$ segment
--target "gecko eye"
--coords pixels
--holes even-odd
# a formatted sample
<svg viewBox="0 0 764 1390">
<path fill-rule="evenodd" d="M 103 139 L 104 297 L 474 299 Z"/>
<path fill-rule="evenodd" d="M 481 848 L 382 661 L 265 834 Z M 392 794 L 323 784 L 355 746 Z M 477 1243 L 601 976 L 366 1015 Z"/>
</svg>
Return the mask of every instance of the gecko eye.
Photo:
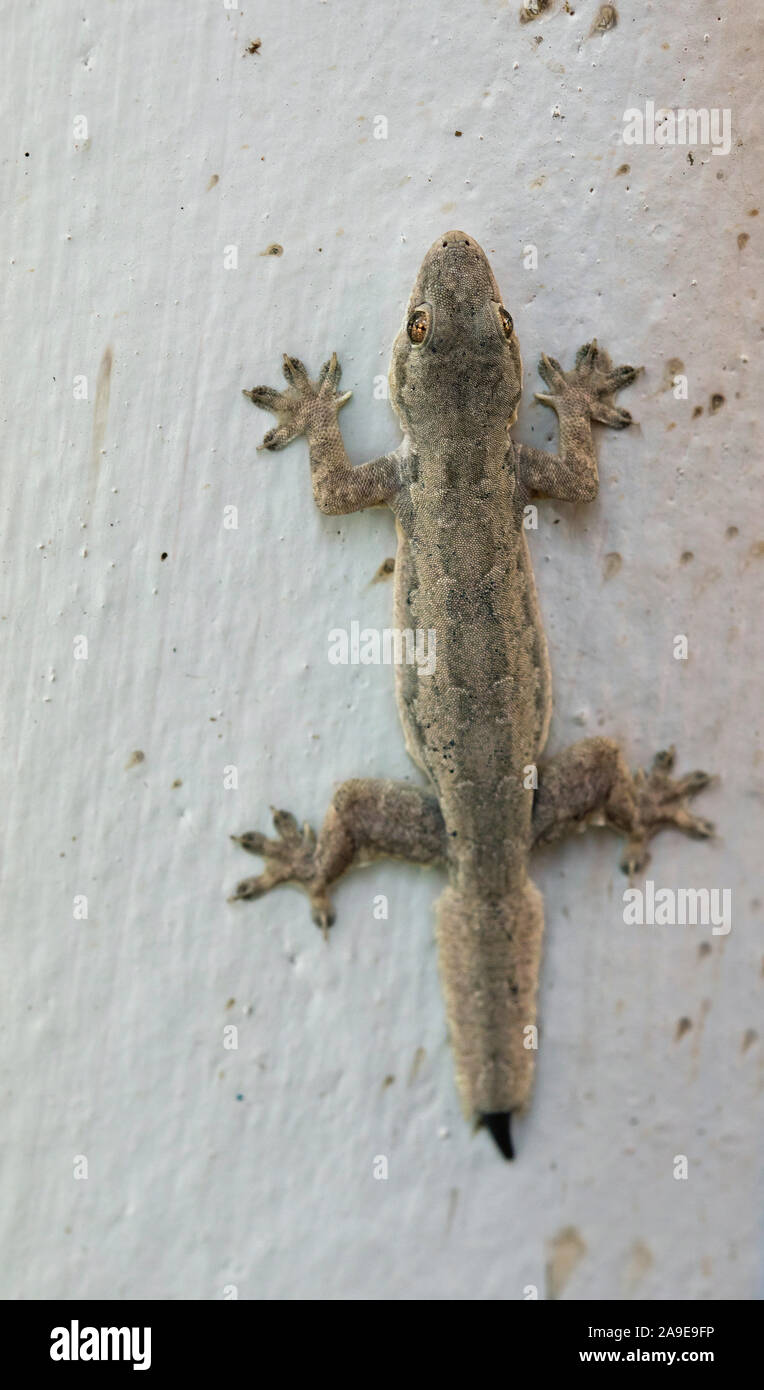
<svg viewBox="0 0 764 1390">
<path fill-rule="evenodd" d="M 407 324 L 407 331 L 410 341 L 417 346 L 423 343 L 428 333 L 430 317 L 428 309 L 424 307 L 419 307 L 410 314 Z"/>
<path fill-rule="evenodd" d="M 513 321 L 511 316 L 502 305 L 499 309 L 499 314 L 504 334 L 507 339 L 511 338 L 513 331 Z"/>
</svg>

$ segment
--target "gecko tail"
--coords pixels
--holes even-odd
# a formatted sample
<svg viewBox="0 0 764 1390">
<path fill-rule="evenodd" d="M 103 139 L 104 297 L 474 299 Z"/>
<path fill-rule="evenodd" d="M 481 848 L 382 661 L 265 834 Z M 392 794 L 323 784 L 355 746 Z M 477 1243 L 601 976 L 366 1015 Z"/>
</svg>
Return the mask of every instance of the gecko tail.
<svg viewBox="0 0 764 1390">
<path fill-rule="evenodd" d="M 438 959 L 458 1091 L 467 1120 L 488 1129 L 506 1160 L 514 1156 L 509 1117 L 526 1106 L 532 1087 L 536 1046 L 536 1000 L 544 912 L 539 892 L 527 878 L 502 897 L 481 896 L 448 886 L 436 908 Z"/>
<path fill-rule="evenodd" d="M 481 1125 L 489 1130 L 499 1150 L 506 1160 L 513 1160 L 515 1155 L 511 1134 L 511 1111 L 501 1111 L 481 1115 Z"/>
</svg>

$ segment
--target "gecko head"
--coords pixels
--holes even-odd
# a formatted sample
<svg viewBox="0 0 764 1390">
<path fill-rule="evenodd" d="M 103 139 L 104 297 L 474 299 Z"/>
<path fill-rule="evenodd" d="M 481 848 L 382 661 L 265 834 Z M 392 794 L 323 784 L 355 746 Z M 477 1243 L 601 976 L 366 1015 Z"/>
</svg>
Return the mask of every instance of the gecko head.
<svg viewBox="0 0 764 1390">
<path fill-rule="evenodd" d="M 448 231 L 435 241 L 423 259 L 408 305 L 405 321 L 394 345 L 390 371 L 391 401 L 404 429 L 414 437 L 423 432 L 429 434 L 447 418 L 449 435 L 459 419 L 465 431 L 493 426 L 507 426 L 514 421 L 521 390 L 522 372 L 519 348 L 511 316 L 503 304 L 500 291 L 484 251 L 472 237 L 460 231 Z"/>
</svg>

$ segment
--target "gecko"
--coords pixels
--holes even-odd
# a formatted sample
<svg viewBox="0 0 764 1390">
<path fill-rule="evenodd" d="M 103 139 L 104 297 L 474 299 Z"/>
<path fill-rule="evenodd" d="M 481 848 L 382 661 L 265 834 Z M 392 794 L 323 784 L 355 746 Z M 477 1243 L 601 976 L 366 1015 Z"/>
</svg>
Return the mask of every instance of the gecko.
<svg viewBox="0 0 764 1390">
<path fill-rule="evenodd" d="M 458 1093 L 467 1120 L 489 1132 L 504 1158 L 514 1158 L 511 1117 L 528 1109 L 533 1079 L 540 960 L 544 920 L 541 896 L 528 873 L 531 850 L 591 825 L 609 827 L 625 840 L 620 867 L 631 876 L 646 867 L 652 836 L 668 825 L 699 839 L 713 835 L 714 826 L 689 810 L 688 800 L 712 781 L 702 770 L 674 778 L 674 748 L 658 753 L 649 769 L 632 773 L 618 744 L 606 736 L 588 737 L 542 762 L 551 716 L 550 669 L 524 524 L 532 499 L 543 497 L 581 504 L 595 500 L 599 486 L 592 422 L 621 430 L 633 419 L 614 399 L 638 374 L 631 366 L 615 367 L 595 338 L 579 350 L 571 370 L 543 354 L 538 368 L 548 390 L 535 397 L 558 415 L 559 453 L 553 454 L 511 439 L 523 383 L 518 337 L 485 252 L 473 238 L 457 229 L 439 237 L 424 256 L 390 360 L 389 397 L 404 436 L 397 449 L 358 466 L 350 463 L 337 417 L 351 393 L 339 391 L 340 366 L 334 353 L 313 381 L 300 360 L 284 354 L 285 391 L 259 386 L 243 393 L 277 418 L 258 449 L 278 452 L 303 435 L 307 439 L 314 500 L 322 513 L 336 516 L 386 504 L 395 516 L 394 609 L 398 628 L 436 633 L 436 659 L 431 675 L 408 663 L 395 665 L 396 697 L 407 750 L 426 780 L 425 786 L 389 779 L 352 779 L 339 785 L 318 835 L 285 810 L 273 810 L 275 839 L 254 830 L 232 837 L 242 848 L 264 858 L 264 872 L 239 882 L 233 900 L 256 899 L 280 884 L 294 883 L 307 892 L 314 922 L 327 934 L 335 919 L 330 890 L 348 868 L 387 856 L 446 870 L 448 884 L 436 904 L 437 957 Z"/>
</svg>

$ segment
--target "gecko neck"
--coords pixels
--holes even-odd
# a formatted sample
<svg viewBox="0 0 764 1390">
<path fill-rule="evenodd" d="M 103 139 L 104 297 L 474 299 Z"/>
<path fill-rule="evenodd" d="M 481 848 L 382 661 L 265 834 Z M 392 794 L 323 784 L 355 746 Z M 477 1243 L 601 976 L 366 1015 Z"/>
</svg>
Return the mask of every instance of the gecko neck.
<svg viewBox="0 0 764 1390">
<path fill-rule="evenodd" d="M 507 426 L 503 425 L 483 428 L 476 434 L 460 431 L 453 435 L 446 434 L 423 441 L 419 448 L 416 441 L 414 447 L 417 455 L 419 480 L 430 491 L 463 494 L 472 492 L 477 485 L 493 483 L 501 472 L 509 445 Z"/>
</svg>

